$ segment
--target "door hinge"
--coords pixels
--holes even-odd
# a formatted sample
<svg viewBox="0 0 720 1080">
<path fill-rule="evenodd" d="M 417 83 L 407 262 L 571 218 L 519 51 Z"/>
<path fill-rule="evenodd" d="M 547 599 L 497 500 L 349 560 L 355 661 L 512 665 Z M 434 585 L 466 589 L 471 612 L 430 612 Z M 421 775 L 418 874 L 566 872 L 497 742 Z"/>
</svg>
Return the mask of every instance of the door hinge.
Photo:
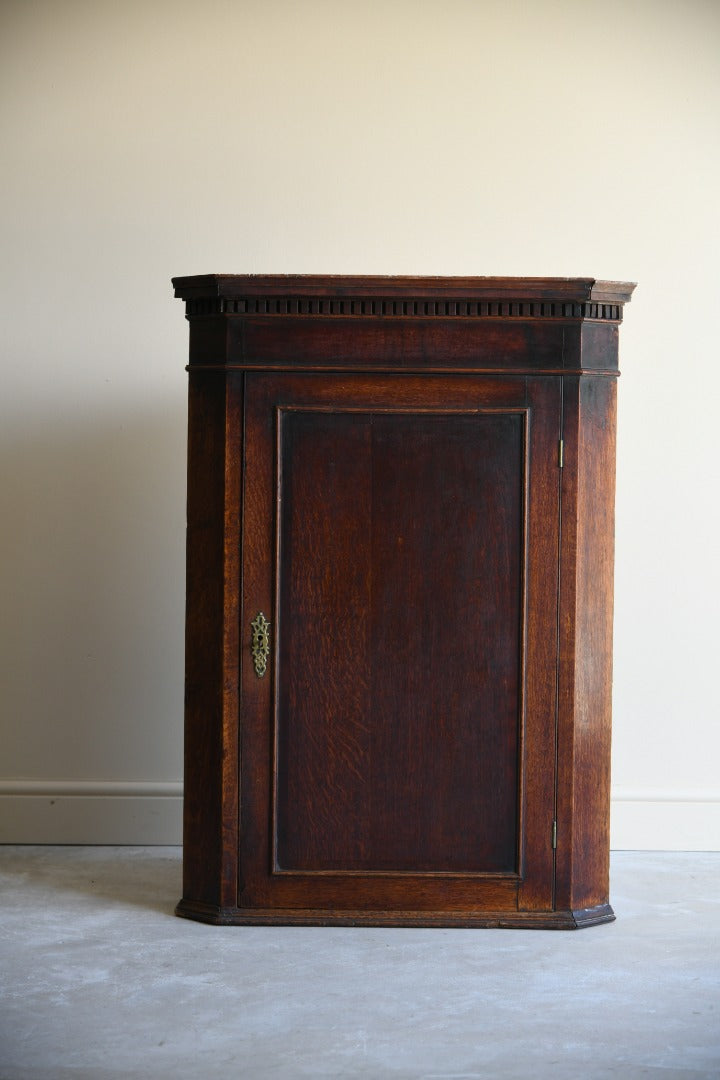
<svg viewBox="0 0 720 1080">
<path fill-rule="evenodd" d="M 563 469 L 564 463 L 564 440 L 561 439 L 559 442 L 558 459 L 559 468 Z"/>
<path fill-rule="evenodd" d="M 552 848 L 554 851 L 557 847 L 557 820 L 553 820 L 552 825 Z"/>
</svg>

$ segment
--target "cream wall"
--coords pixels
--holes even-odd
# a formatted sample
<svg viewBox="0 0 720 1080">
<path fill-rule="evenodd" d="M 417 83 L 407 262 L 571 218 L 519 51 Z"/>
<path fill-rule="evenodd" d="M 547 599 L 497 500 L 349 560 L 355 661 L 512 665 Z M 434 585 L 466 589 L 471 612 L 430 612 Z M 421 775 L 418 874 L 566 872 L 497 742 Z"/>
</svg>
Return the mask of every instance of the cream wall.
<svg viewBox="0 0 720 1080">
<path fill-rule="evenodd" d="M 717 266 L 720 175 L 720 5 L 698 0 L 585 4 L 567 0 L 330 2 L 5 0 L 0 9 L 1 200 L 3 333 L 1 603 L 0 838 L 18 841 L 176 842 L 180 834 L 186 323 L 170 289 L 170 275 L 217 271 L 598 276 L 639 281 L 622 330 L 618 461 L 613 846 L 720 848 L 718 641 Z"/>
</svg>

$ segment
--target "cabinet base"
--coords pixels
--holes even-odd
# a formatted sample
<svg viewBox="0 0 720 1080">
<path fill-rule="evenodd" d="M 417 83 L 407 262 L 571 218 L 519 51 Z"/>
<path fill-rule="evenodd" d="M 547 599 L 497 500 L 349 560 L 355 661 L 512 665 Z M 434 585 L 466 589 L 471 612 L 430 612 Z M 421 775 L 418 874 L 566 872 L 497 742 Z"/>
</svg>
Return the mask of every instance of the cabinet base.
<svg viewBox="0 0 720 1080">
<path fill-rule="evenodd" d="M 581 910 L 483 912 L 367 911 L 220 908 L 195 901 L 182 899 L 176 907 L 176 915 L 212 925 L 341 926 L 444 928 L 490 928 L 572 930 L 614 921 L 615 915 L 611 906 L 607 904 Z"/>
</svg>

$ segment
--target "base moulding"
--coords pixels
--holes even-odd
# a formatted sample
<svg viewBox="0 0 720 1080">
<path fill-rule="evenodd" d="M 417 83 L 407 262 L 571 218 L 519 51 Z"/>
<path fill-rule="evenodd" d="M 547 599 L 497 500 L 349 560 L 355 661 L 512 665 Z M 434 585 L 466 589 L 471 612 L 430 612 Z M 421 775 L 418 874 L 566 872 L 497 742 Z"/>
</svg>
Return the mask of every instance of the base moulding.
<svg viewBox="0 0 720 1080">
<path fill-rule="evenodd" d="M 408 911 L 325 911 L 317 910 L 220 908 L 192 901 L 181 900 L 176 909 L 176 914 L 182 917 L 215 925 L 255 925 L 344 926 L 442 928 L 487 928 L 572 930 L 614 921 L 615 915 L 611 906 L 607 904 L 585 909 L 530 912 L 513 911 L 476 913 L 455 911 L 442 912 Z"/>
</svg>

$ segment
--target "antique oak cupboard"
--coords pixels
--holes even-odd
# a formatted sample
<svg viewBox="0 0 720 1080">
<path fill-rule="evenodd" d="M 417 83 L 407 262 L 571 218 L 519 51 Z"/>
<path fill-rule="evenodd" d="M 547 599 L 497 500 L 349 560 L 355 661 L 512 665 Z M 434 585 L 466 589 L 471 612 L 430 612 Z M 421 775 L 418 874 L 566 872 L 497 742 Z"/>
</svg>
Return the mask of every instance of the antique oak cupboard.
<svg viewBox="0 0 720 1080">
<path fill-rule="evenodd" d="M 184 853 L 184 891 L 177 913 L 206 922 L 575 928 L 613 919 L 608 890 L 615 404 L 619 323 L 634 285 L 593 279 L 455 278 L 206 275 L 173 279 L 190 325 Z"/>
</svg>

